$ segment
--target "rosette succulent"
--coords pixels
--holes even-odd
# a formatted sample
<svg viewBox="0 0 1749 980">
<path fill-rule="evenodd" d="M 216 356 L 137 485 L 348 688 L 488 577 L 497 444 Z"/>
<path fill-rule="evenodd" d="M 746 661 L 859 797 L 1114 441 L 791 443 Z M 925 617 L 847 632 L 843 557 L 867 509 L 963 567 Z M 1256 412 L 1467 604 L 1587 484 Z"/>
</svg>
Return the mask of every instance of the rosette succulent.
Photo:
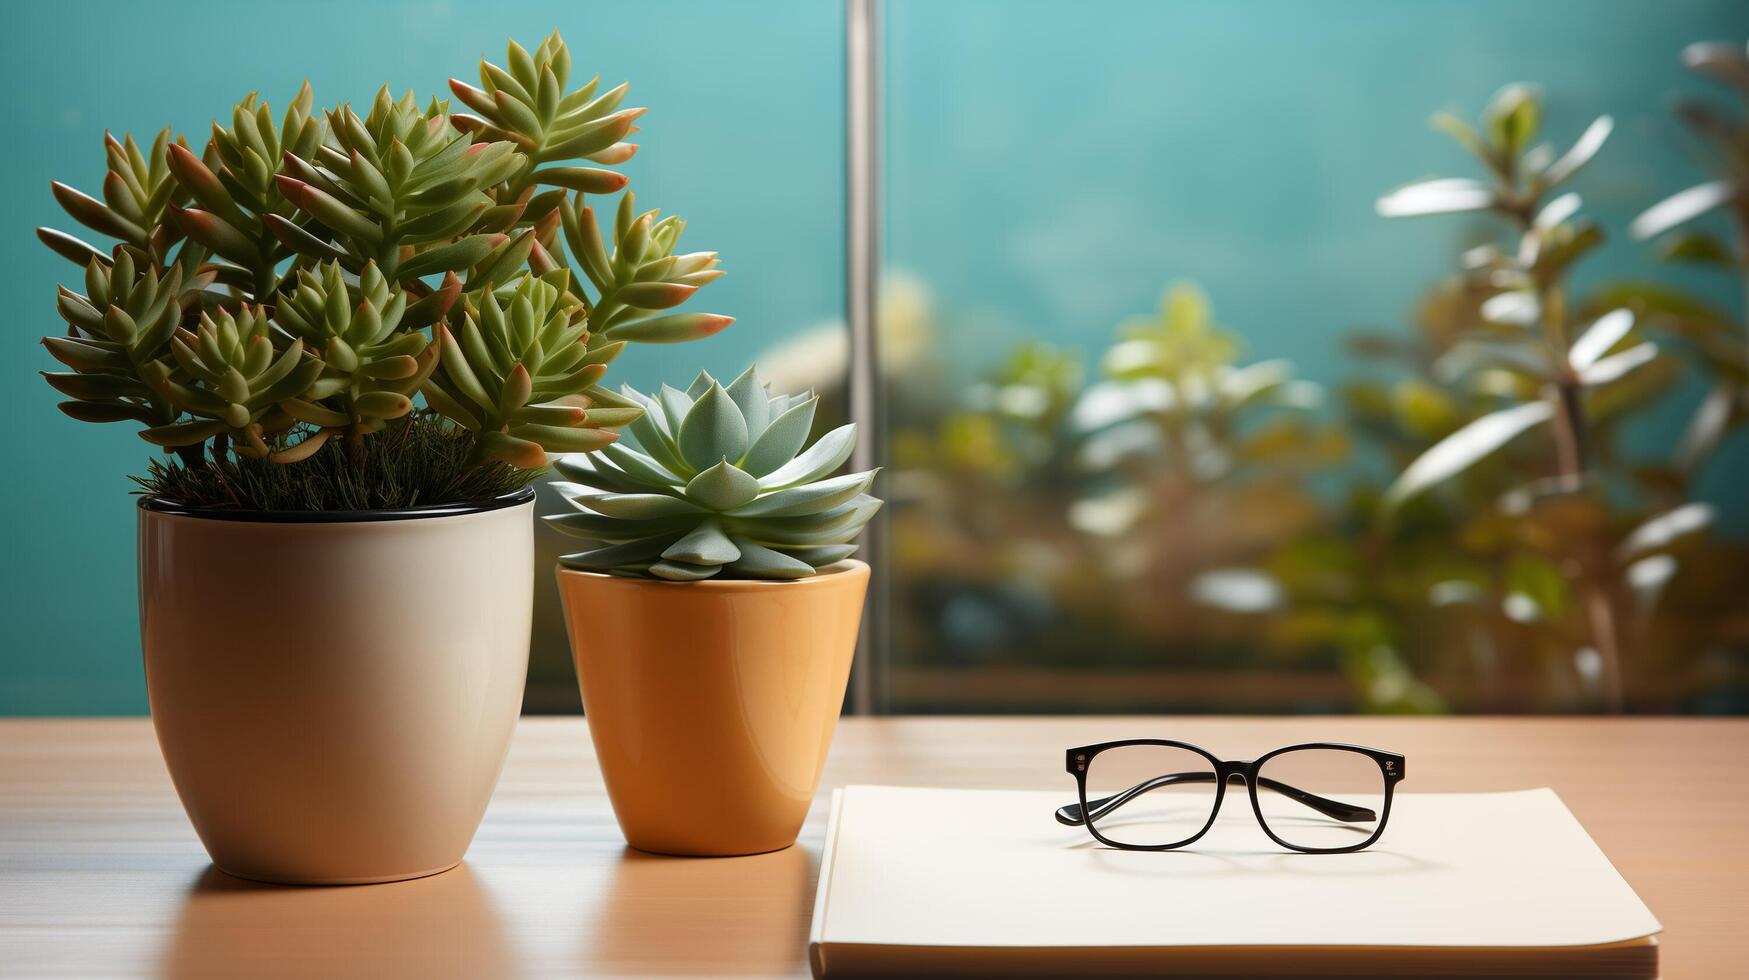
<svg viewBox="0 0 1749 980">
<path fill-rule="evenodd" d="M 808 446 L 818 399 L 814 394 L 772 394 L 751 368 L 726 387 L 702 371 L 686 392 L 664 385 L 653 398 L 624 387 L 624 397 L 644 410 L 629 427 L 641 449 L 616 442 L 595 454 L 559 459 L 557 469 L 575 482 L 556 485 L 577 511 L 545 517 L 557 530 L 589 540 L 591 547 L 561 560 L 574 569 L 684 581 L 713 578 L 796 579 L 814 575 L 818 569 L 852 555 L 854 540 L 882 503 L 867 493 L 876 470 L 830 476 L 848 460 L 856 440 L 853 423 L 833 429 Z"/>
</svg>

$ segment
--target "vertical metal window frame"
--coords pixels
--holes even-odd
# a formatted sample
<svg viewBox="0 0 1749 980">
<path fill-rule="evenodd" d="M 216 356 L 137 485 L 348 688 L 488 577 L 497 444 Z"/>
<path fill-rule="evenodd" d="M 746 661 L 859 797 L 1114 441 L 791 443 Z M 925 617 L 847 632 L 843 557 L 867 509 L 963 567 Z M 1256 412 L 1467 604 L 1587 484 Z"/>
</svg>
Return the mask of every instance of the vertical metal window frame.
<svg viewBox="0 0 1749 980">
<path fill-rule="evenodd" d="M 857 424 L 859 436 L 852 460 L 853 469 L 862 470 L 878 465 L 884 435 L 877 309 L 881 259 L 881 90 L 880 5 L 878 0 L 846 0 L 846 232 L 847 238 L 846 319 L 850 341 L 848 403 L 850 418 Z M 888 508 L 884 508 L 863 531 L 859 554 L 873 569 L 850 683 L 849 710 L 857 714 L 871 714 L 886 707 L 884 683 L 889 655 L 890 578 L 887 563 Z M 886 480 L 878 478 L 875 489 L 878 494 Z"/>
</svg>

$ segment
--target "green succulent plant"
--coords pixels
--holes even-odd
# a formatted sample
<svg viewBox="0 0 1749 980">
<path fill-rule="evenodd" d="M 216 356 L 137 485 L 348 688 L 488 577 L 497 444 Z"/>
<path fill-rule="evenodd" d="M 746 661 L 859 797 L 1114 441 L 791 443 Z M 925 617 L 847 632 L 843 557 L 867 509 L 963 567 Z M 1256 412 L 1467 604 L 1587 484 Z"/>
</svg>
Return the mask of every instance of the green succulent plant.
<svg viewBox="0 0 1749 980">
<path fill-rule="evenodd" d="M 92 257 L 86 268 L 85 295 L 60 286 L 57 309 L 68 324 L 68 335 L 43 338 L 48 352 L 72 372 L 43 372 L 46 380 L 69 399 L 58 406 L 70 417 L 89 422 L 135 421 L 154 426 L 171 423 L 179 411 L 166 395 L 146 380 L 147 367 L 166 354 L 183 315 L 179 300 L 182 278 L 180 267 L 172 265 L 161 274 L 136 275 L 132 254 L 119 246 L 108 264 Z"/>
<path fill-rule="evenodd" d="M 236 105 L 199 152 L 166 129 L 144 151 L 131 136 L 104 138 L 108 165 L 100 199 L 56 182 L 53 196 L 77 223 L 116 242 L 104 248 L 54 228 L 37 229 L 42 242 L 84 270 L 85 293 L 63 287 L 58 305 L 68 334 L 43 340 L 51 355 L 72 370 L 45 372 L 67 415 L 86 421 L 143 423 L 143 438 L 174 451 L 186 467 L 218 466 L 226 453 L 290 464 L 305 461 L 338 437 L 363 471 L 369 436 L 416 414 L 436 415 L 473 447 L 470 465 L 540 469 L 553 453 L 589 451 L 610 443 L 641 406 L 599 385 L 608 364 L 631 343 L 673 343 L 709 336 L 733 321 L 722 315 L 674 311 L 722 273 L 715 252 L 678 252 L 684 221 L 637 207 L 626 190 L 607 229 L 583 197 L 623 191 L 628 179 L 607 167 L 627 161 L 638 147 L 624 141 L 645 109 L 622 107 L 626 85 L 601 92 L 598 78 L 567 92 L 571 54 L 555 32 L 531 52 L 511 41 L 505 68 L 481 62 L 481 89 L 452 80 L 455 96 L 480 115 L 451 112 L 448 101 L 379 91 L 363 114 L 346 105 L 318 111 L 306 83 L 279 117 L 253 92 Z M 457 487 L 491 482 L 457 478 Z"/>
<path fill-rule="evenodd" d="M 243 307 L 234 315 L 229 309 L 203 315 L 196 333 L 182 331 L 170 340 L 174 363 L 189 383 L 177 380 L 176 371 L 163 360 L 147 365 L 147 381 L 166 395 L 175 406 L 196 419 L 148 428 L 141 433 L 147 440 L 167 447 L 186 445 L 222 435 L 233 440 L 239 454 L 261 459 L 273 454 L 265 439 L 291 428 L 292 420 L 280 404 L 307 390 L 323 372 L 323 362 L 305 357 L 303 341 L 295 340 L 283 350 L 275 349 L 266 314 L 258 307 Z"/>
<path fill-rule="evenodd" d="M 321 362 L 324 368 L 308 388 L 283 401 L 282 409 L 295 420 L 318 427 L 317 431 L 278 457 L 282 463 L 306 458 L 334 435 L 341 433 L 360 447 L 364 435 L 381 430 L 387 422 L 413 411 L 412 397 L 435 369 L 440 348 L 430 342 L 423 332 L 398 329 L 407 309 L 407 295 L 393 289 L 373 264 L 367 265 L 358 283 L 359 300 L 355 303 L 337 261 L 323 267 L 320 276 L 308 269 L 301 272 L 297 291 L 281 302 L 276 313 L 276 323 L 304 343 Z"/>
<path fill-rule="evenodd" d="M 571 66 L 569 52 L 556 32 L 543 41 L 532 54 L 512 41 L 507 50 L 508 70 L 484 61 L 480 67 L 480 89 L 452 77 L 448 85 L 457 98 L 481 115 L 463 118 L 466 128 L 491 138 L 515 142 L 533 165 L 581 156 L 606 165 L 624 162 L 637 148 L 621 142 L 645 111 L 641 108 L 620 109 L 628 89 L 625 83 L 598 95 L 599 75 L 575 91 L 564 93 Z M 592 193 L 609 193 L 622 187 L 625 179 L 616 173 L 585 168 L 554 168 L 543 171 L 526 171 L 523 178 Z"/>
<path fill-rule="evenodd" d="M 276 130 L 270 106 L 252 92 L 233 108 L 228 130 L 215 120 L 208 145 L 200 157 L 180 141 L 167 148 L 167 163 L 189 205 L 184 207 L 173 201 L 166 211 L 167 225 L 211 253 L 215 277 L 256 302 L 264 301 L 278 283 L 277 267 L 295 251 L 284 241 L 298 214 L 275 182 L 288 160 L 314 151 L 328 135 L 323 118 L 312 116 L 313 92 L 306 81 L 292 101 Z"/>
<path fill-rule="evenodd" d="M 798 579 L 855 553 L 857 536 L 882 503 L 867 493 L 876 470 L 829 476 L 847 461 L 855 444 L 854 423 L 835 428 L 805 448 L 818 400 L 814 394 L 774 395 L 751 368 L 726 387 L 702 371 L 686 392 L 664 385 L 653 398 L 625 388 L 624 396 L 644 411 L 630 426 L 643 451 L 620 444 L 605 446 L 599 454 L 561 458 L 557 469 L 576 483 L 557 485 L 577 511 L 545 517 L 558 530 L 592 541 L 593 548 L 561 559 L 569 568 L 683 581 L 713 578 Z"/>
<path fill-rule="evenodd" d="M 465 311 L 457 331 L 438 328 L 444 353 L 438 371 L 423 389 L 429 403 L 462 426 L 479 434 L 482 449 L 521 467 L 543 465 L 546 451 L 585 452 L 602 448 L 618 437 L 609 427 L 624 425 L 641 415 L 639 407 L 598 387 L 608 363 L 624 344 L 597 342 L 587 330 L 574 297 L 565 290 L 569 274 L 561 269 L 540 278 L 524 276 L 501 294 L 487 289 Z"/>
<path fill-rule="evenodd" d="M 159 131 L 149 151 L 143 153 L 130 133 L 121 140 L 106 132 L 104 141 L 107 171 L 102 184 L 101 201 L 57 180 L 51 185 L 54 198 L 75 221 L 100 234 L 121 241 L 142 254 L 150 253 L 160 259 L 181 235 L 160 231 L 166 211 L 178 202 L 187 200 L 187 193 L 172 176 L 167 153 L 173 144 L 169 127 Z M 37 228 L 38 239 L 57 253 L 83 268 L 93 260 L 108 266 L 111 254 L 70 233 L 48 228 Z M 174 145 L 182 145 L 178 136 Z"/>
</svg>

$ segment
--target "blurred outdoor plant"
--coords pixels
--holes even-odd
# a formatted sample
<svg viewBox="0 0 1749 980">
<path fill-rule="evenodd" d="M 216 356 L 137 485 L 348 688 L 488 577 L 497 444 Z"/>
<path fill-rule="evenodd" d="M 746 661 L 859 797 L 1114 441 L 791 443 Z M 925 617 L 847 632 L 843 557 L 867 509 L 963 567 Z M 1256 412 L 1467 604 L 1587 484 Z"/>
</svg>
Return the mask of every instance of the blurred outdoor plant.
<svg viewBox="0 0 1749 980">
<path fill-rule="evenodd" d="M 1283 536 L 1298 535 L 1324 522 L 1323 508 L 1302 479 L 1346 457 L 1347 441 L 1339 430 L 1315 418 L 1320 389 L 1295 378 L 1285 361 L 1241 363 L 1239 335 L 1214 323 L 1206 295 L 1189 283 L 1168 289 L 1157 314 L 1126 321 L 1098 362 L 1102 378 L 1090 386 L 1083 381 L 1082 354 L 1033 340 L 1017 341 L 985 376 L 930 412 L 909 409 L 893 433 L 892 532 L 906 658 L 926 664 L 985 661 L 1049 667 L 1159 669 L 1235 668 L 1235 656 L 1253 664 L 1267 624 L 1246 615 L 1273 606 L 1273 593 L 1260 597 L 1249 579 L 1208 573 L 1260 558 Z"/>
<path fill-rule="evenodd" d="M 1326 521 L 1325 509 L 1307 486 L 1307 479 L 1347 459 L 1350 441 L 1340 429 L 1316 417 L 1323 390 L 1295 377 L 1291 363 L 1277 359 L 1242 364 L 1240 335 L 1216 323 L 1207 296 L 1194 284 L 1176 283 L 1165 292 L 1156 315 L 1134 318 L 1118 327 L 1117 339 L 1101 358 L 1103 378 L 1080 394 L 1070 420 L 1083 490 L 1069 507 L 1069 522 L 1092 540 L 1106 593 L 1118 597 L 1122 619 L 1152 638 L 1207 642 L 1251 635 L 1251 625 L 1231 613 L 1273 612 L 1280 605 L 1274 588 L 1251 576 L 1213 573 L 1254 562 L 1284 540 L 1309 532 Z"/>
<path fill-rule="evenodd" d="M 1080 353 L 1035 341 L 1018 342 L 983 378 L 955 393 L 954 399 L 920 410 L 914 405 L 897 422 L 890 442 L 894 474 L 891 478 L 893 561 L 903 572 L 899 606 L 902 630 L 917 639 L 907 645 L 907 655 L 925 663 L 1009 659 L 1028 648 L 1044 659 L 1054 659 L 1071 647 L 1067 629 L 1077 621 L 1069 611 L 1095 600 L 1098 580 L 1085 573 L 1091 557 L 1063 515 L 1079 479 L 1065 423 L 1083 384 Z M 895 378 L 892 383 L 911 389 L 911 378 Z"/>
<path fill-rule="evenodd" d="M 1398 380 L 1351 385 L 1348 402 L 1358 430 L 1376 436 L 1400 469 L 1384 491 L 1357 490 L 1342 532 L 1304 538 L 1273 558 L 1274 573 L 1294 597 L 1301 632 L 1336 643 L 1373 702 L 1388 707 L 1436 706 L 1446 691 L 1461 703 L 1499 708 L 1550 706 L 1624 708 L 1631 666 L 1646 681 L 1671 666 L 1658 611 L 1685 563 L 1710 566 L 1712 508 L 1690 499 L 1686 472 L 1629 458 L 1621 428 L 1668 393 L 1686 367 L 1647 327 L 1647 304 L 1617 287 L 1577 296 L 1571 285 L 1572 268 L 1603 241 L 1602 228 L 1580 216 L 1581 200 L 1562 186 L 1600 151 L 1612 129 L 1609 117 L 1597 118 L 1564 153 L 1535 142 L 1542 107 L 1535 90 L 1517 84 L 1504 89 L 1485 110 L 1479 129 L 1443 113 L 1434 122 L 1479 159 L 1487 179 L 1430 179 L 1382 196 L 1377 209 L 1386 217 L 1475 212 L 1493 216 L 1504 231 L 1499 240 L 1466 251 L 1459 274 L 1431 291 L 1419 310 L 1419 335 L 1407 342 L 1383 335 L 1356 338 L 1355 351 L 1391 362 Z"/>
<path fill-rule="evenodd" d="M 599 384 L 608 364 L 631 342 L 669 343 L 710 335 L 731 321 L 715 314 L 669 312 L 721 274 L 714 252 L 678 252 L 684 221 L 638 209 L 628 190 L 604 230 L 584 196 L 620 192 L 628 179 L 613 169 L 638 149 L 627 141 L 644 109 L 623 107 L 626 85 L 603 90 L 597 77 L 571 89 L 571 54 L 556 32 L 531 51 L 511 41 L 504 67 L 481 61 L 478 87 L 452 78 L 451 92 L 477 116 L 381 89 L 363 114 L 346 104 L 316 113 L 307 83 L 278 119 L 254 93 L 237 104 L 200 151 L 166 128 L 145 149 L 131 137 L 105 139 L 108 167 L 99 199 L 55 182 L 54 197 L 75 221 L 117 243 L 103 248 L 56 229 L 37 229 L 42 242 L 84 270 L 84 293 L 62 287 L 58 306 L 69 330 L 43 343 L 68 370 L 44 374 L 65 397 L 60 409 L 83 422 L 141 422 L 143 438 L 177 455 L 141 482 L 158 493 L 226 485 L 232 497 L 186 503 L 251 506 L 235 488 L 316 478 L 334 467 L 295 468 L 320 452 L 343 453 L 365 474 L 371 436 L 389 428 L 418 440 L 460 439 L 469 451 L 433 455 L 463 461 L 450 482 L 416 481 L 438 490 L 512 484 L 546 465 L 548 454 L 599 450 L 642 410 Z M 289 466 L 282 476 L 207 481 L 189 471 L 258 464 Z M 275 496 L 322 502 L 319 493 L 289 492 Z M 496 482 L 476 479 L 481 467 L 505 473 Z M 413 425 L 413 415 L 436 417 L 443 425 Z"/>
<path fill-rule="evenodd" d="M 1415 306 L 1412 330 L 1354 334 L 1348 348 L 1375 368 L 1344 387 L 1339 426 L 1317 412 L 1319 392 L 1280 361 L 1243 362 L 1239 336 L 1215 323 L 1206 298 L 1189 285 L 1170 288 L 1157 314 L 1122 325 L 1093 385 L 1081 387 L 1078 355 L 1026 340 L 995 370 L 952 400 L 930 400 L 953 386 L 923 385 L 896 406 L 893 534 L 904 612 L 926 617 L 902 655 L 925 664 L 965 659 L 1092 668 L 1136 667 L 1185 679 L 1199 669 L 1300 672 L 1335 658 L 1358 706 L 1375 711 L 1696 709 L 1743 681 L 1749 626 L 1736 581 L 1749 553 L 1715 531 L 1715 510 L 1696 493 L 1706 463 L 1749 413 L 1749 325 L 1669 284 L 1575 279 L 1606 237 L 1570 187 L 1607 145 L 1614 123 L 1601 116 L 1560 146 L 1542 141 L 1542 100 L 1534 88 L 1513 84 L 1494 97 L 1476 124 L 1442 113 L 1433 121 L 1476 159 L 1482 176 L 1419 181 L 1379 198 L 1381 216 L 1460 215 L 1485 236 Z M 1719 176 L 1645 212 L 1631 231 L 1660 239 L 1659 257 L 1749 278 L 1749 119 L 1685 100 L 1677 111 L 1708 147 Z M 1688 65 L 1749 98 L 1749 58 L 1740 47 L 1706 44 L 1684 52 Z M 1706 391 L 1681 437 L 1646 449 L 1644 429 L 1700 387 Z M 1331 703 L 1303 683 L 1285 704 Z M 1707 227 L 1712 213 L 1729 219 L 1734 241 Z M 1347 486 L 1337 505 L 1320 491 Z"/>
<path fill-rule="evenodd" d="M 1611 293 L 1669 332 L 1691 351 L 1712 383 L 1707 395 L 1692 415 L 1665 474 L 1675 487 L 1695 475 L 1728 433 L 1749 417 L 1749 54 L 1742 45 L 1702 41 L 1683 51 L 1682 63 L 1702 77 L 1727 85 L 1741 105 L 1733 112 L 1687 96 L 1677 100 L 1674 109 L 1716 172 L 1713 178 L 1672 195 L 1639 215 L 1629 228 L 1637 239 L 1658 241 L 1657 256 L 1661 261 L 1690 265 L 1739 278 L 1745 299 L 1744 321 L 1736 322 L 1725 312 L 1681 292 L 1649 283 L 1622 284 Z M 1722 237 L 1705 226 L 1710 216 L 1723 213 L 1733 236 Z"/>
</svg>

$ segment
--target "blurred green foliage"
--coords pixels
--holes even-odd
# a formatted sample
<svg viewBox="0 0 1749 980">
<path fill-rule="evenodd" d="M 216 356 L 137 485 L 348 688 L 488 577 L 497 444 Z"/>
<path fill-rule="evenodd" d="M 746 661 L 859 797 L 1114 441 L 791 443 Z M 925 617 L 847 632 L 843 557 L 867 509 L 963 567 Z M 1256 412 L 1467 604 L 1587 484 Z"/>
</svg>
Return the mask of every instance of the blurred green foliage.
<svg viewBox="0 0 1749 980">
<path fill-rule="evenodd" d="M 1247 360 L 1241 335 L 1216 323 L 1207 297 L 1189 283 L 1169 287 L 1157 313 L 1120 324 L 1092 385 L 1083 383 L 1080 354 L 1026 340 L 987 378 L 953 397 L 916 398 L 900 373 L 892 438 L 899 665 L 1030 665 L 1096 673 L 1149 667 L 1184 679 L 1204 670 L 1239 679 L 1230 693 L 1115 693 L 1102 706 L 1298 709 L 1350 706 L 1372 711 L 1693 710 L 1739 707 L 1749 684 L 1749 620 L 1736 578 L 1749 563 L 1749 549 L 1715 532 L 1715 512 L 1692 492 L 1701 464 L 1749 413 L 1749 329 L 1726 313 L 1652 280 L 1577 287 L 1572 273 L 1606 238 L 1564 183 L 1603 155 L 1614 124 L 1604 115 L 1559 146 L 1542 141 L 1542 96 L 1530 85 L 1505 87 L 1474 124 L 1443 113 L 1433 123 L 1475 157 L 1481 176 L 1420 180 L 1378 199 L 1384 217 L 1469 214 L 1494 230 L 1425 291 L 1406 330 L 1354 332 L 1346 345 L 1366 366 L 1331 406 L 1283 360 Z M 1630 230 L 1657 243 L 1657 260 L 1700 264 L 1749 281 L 1749 126 L 1743 114 L 1682 101 L 1676 112 L 1711 149 L 1718 175 L 1647 210 Z M 1653 459 L 1627 450 L 1625 431 L 1696 382 L 1708 392 L 1675 440 Z M 1686 64 L 1749 99 L 1749 60 L 1741 47 L 1704 44 L 1683 53 Z M 1731 214 L 1735 242 L 1694 229 L 1689 222 L 1716 209 Z M 1340 674 L 1347 694 L 1333 701 L 1327 688 L 1292 679 Z"/>
</svg>

